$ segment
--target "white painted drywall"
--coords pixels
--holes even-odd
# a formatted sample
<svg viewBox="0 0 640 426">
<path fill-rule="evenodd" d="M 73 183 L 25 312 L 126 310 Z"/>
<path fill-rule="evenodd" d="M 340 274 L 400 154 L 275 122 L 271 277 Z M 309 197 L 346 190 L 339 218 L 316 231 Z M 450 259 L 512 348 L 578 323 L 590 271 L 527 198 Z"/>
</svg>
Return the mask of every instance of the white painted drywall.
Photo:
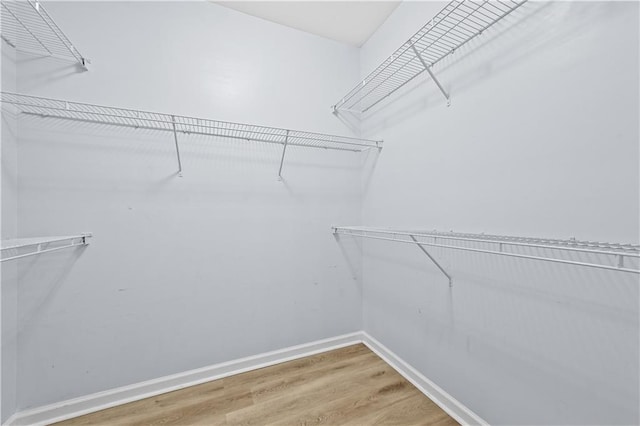
<svg viewBox="0 0 640 426">
<path fill-rule="evenodd" d="M 343 239 L 337 247 L 327 228 L 334 224 L 368 224 L 636 242 L 638 238 L 638 5 L 629 3 L 530 3 L 436 69 L 452 95 L 453 105 L 447 109 L 434 85 L 423 79 L 364 119 L 362 135 L 386 139 L 385 149 L 376 162 L 372 156 L 361 188 L 360 157 L 331 152 L 289 151 L 284 184 L 275 180 L 280 151 L 268 146 L 187 137 L 182 143 L 185 177 L 176 178 L 172 136 L 27 117 L 20 121 L 19 217 L 22 236 L 93 231 L 96 236 L 88 248 L 29 259 L 20 264 L 18 408 L 22 409 L 357 329 L 361 326 L 360 280 L 364 278 L 364 329 L 492 424 L 638 423 L 638 281 L 632 277 L 550 264 L 433 250 L 455 278 L 453 290 L 416 247 Z M 91 102 L 345 134 L 346 128 L 326 108 L 442 7 L 437 3 L 403 3 L 361 52 L 205 3 L 52 3 L 49 10 L 94 63 L 88 74 L 49 58 L 20 57 L 18 91 Z M 363 272 L 357 253 L 364 246 Z"/>
<path fill-rule="evenodd" d="M 3 262 L 0 266 L 1 287 L 0 292 L 0 322 L 1 326 L 0 355 L 0 424 L 15 412 L 16 404 L 17 340 L 17 285 L 18 279 L 16 262 Z M 1 182 L 0 193 L 0 235 L 2 239 L 16 238 L 18 234 L 17 221 L 18 204 L 17 181 L 17 118 L 15 114 L 3 113 L 1 119 L 0 178 Z M 16 63 L 15 50 L 1 41 L 1 82 L 2 90 L 16 90 Z"/>
<path fill-rule="evenodd" d="M 436 73 L 452 95 L 452 106 L 447 108 L 435 85 L 424 77 L 364 118 L 362 136 L 385 138 L 385 147 L 364 184 L 363 225 L 435 229 L 531 236 L 566 237 L 621 242 L 639 242 L 638 3 L 626 2 L 531 2 L 436 67 Z M 432 253 L 455 278 L 452 290 L 443 276 L 416 247 L 373 240 L 364 240 L 364 329 L 491 424 L 638 424 L 638 408 L 638 276 L 486 255 L 433 249 Z M 361 68 L 363 77 L 430 18 L 444 4 L 404 2 L 362 49 Z"/>
<path fill-rule="evenodd" d="M 352 276 L 330 231 L 331 224 L 361 221 L 360 175 L 362 155 L 334 151 L 288 148 L 283 172 L 284 182 L 276 180 L 281 151 L 278 146 L 180 135 L 184 177 L 177 177 L 173 135 L 23 116 L 20 120 L 19 218 L 22 236 L 94 232 L 94 237 L 87 248 L 31 258 L 20 264 L 18 408 L 23 409 L 361 329 L 361 297 L 359 281 Z M 19 92 L 109 105 L 348 135 L 349 131 L 328 112 L 343 87 L 358 78 L 359 60 L 357 49 L 267 22 L 208 2 L 50 2 L 49 11 L 81 51 L 92 60 L 91 71 L 82 73 L 64 61 L 20 56 L 18 86 Z"/>
</svg>

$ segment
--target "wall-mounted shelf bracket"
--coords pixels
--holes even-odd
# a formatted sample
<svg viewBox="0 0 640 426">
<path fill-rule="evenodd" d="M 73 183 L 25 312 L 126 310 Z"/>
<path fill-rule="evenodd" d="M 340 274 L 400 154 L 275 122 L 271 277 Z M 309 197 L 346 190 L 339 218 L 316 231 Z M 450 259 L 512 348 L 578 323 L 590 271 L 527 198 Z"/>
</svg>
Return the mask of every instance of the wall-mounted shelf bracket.
<svg viewBox="0 0 640 426">
<path fill-rule="evenodd" d="M 88 238 L 92 237 L 92 233 L 84 233 L 79 235 L 59 237 L 18 238 L 20 239 L 3 240 L 0 249 L 1 255 L 0 262 L 3 262 L 60 250 L 88 244 Z"/>
<path fill-rule="evenodd" d="M 278 175 L 278 180 L 282 181 L 282 177 L 281 172 L 282 172 L 283 164 L 287 147 L 289 138 L 289 135 L 290 131 L 286 129 L 286 132 L 284 144 L 280 163 Z"/>
<path fill-rule="evenodd" d="M 413 235 L 410 235 L 410 238 L 415 242 L 417 246 L 438 268 L 447 278 L 449 282 L 449 286 L 451 287 L 453 283 L 452 277 L 447 273 L 444 269 L 434 258 L 418 241 Z"/>
<path fill-rule="evenodd" d="M 447 106 L 450 106 L 451 103 L 449 94 L 447 92 L 436 77 L 432 71 L 430 67 L 425 61 L 416 48 L 414 44 L 412 44 L 411 47 L 414 52 L 416 56 L 422 64 L 427 72 L 431 78 L 435 83 L 447 101 Z"/>
<path fill-rule="evenodd" d="M 175 117 L 173 114 L 171 117 L 172 122 L 172 126 L 173 132 L 176 151 L 178 166 L 178 176 L 182 178 L 182 168 L 178 140 Z"/>
</svg>

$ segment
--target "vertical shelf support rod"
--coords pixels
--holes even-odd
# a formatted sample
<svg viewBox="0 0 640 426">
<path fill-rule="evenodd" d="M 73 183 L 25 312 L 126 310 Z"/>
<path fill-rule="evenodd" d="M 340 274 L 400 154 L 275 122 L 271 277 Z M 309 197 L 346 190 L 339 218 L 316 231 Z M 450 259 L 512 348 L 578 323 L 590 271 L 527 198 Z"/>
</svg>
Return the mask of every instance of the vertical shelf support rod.
<svg viewBox="0 0 640 426">
<path fill-rule="evenodd" d="M 447 106 L 450 106 L 451 103 L 449 95 L 441 84 L 433 73 L 416 48 L 414 44 L 412 44 L 411 47 L 414 52 L 416 56 L 420 61 L 431 78 L 435 83 L 446 99 L 447 101 Z"/>
<path fill-rule="evenodd" d="M 178 166 L 178 176 L 182 177 L 182 167 L 180 154 L 177 134 L 175 116 L 173 115 L 171 116 L 172 120 L 172 125 L 176 150 Z"/>
<path fill-rule="evenodd" d="M 284 145 L 279 168 L 278 176 L 278 180 L 282 180 L 282 176 L 281 174 L 286 151 L 288 143 L 289 135 L 290 130 L 286 130 L 286 134 L 285 138 Z"/>
<path fill-rule="evenodd" d="M 417 240 L 413 235 L 410 235 L 410 238 L 415 242 L 418 247 L 424 254 L 428 256 L 430 260 L 434 263 L 443 274 L 448 278 L 449 282 L 449 287 L 452 287 L 452 282 L 453 282 L 452 278 L 443 268 L 431 255 Z"/>
</svg>

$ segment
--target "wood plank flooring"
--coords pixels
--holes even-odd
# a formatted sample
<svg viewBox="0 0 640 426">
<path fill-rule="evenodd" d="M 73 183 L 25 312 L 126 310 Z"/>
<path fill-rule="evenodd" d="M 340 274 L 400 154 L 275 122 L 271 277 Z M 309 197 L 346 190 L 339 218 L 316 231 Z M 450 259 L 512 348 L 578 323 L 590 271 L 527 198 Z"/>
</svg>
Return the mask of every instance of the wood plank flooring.
<svg viewBox="0 0 640 426">
<path fill-rule="evenodd" d="M 359 344 L 233 376 L 115 407 L 61 422 L 56 425 L 315 425 L 428 425 L 449 426 L 458 424 L 441 409 L 364 345 Z"/>
</svg>

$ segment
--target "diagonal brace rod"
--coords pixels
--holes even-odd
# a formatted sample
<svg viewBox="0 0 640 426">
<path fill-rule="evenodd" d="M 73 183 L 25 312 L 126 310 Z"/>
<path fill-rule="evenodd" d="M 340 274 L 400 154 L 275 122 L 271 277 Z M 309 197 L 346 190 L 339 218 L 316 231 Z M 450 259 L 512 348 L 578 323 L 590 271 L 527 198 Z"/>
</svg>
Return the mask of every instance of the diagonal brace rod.
<svg viewBox="0 0 640 426">
<path fill-rule="evenodd" d="M 286 130 L 286 133 L 284 145 L 279 168 L 278 177 L 279 180 L 282 180 L 281 171 L 282 173 L 283 164 L 288 143 L 289 135 L 289 130 Z"/>
<path fill-rule="evenodd" d="M 447 104 L 450 105 L 450 99 L 449 95 L 441 84 L 435 76 L 414 45 L 412 44 L 411 46 L 416 56 L 421 62 L 425 69 L 437 86 L 447 100 Z"/>
<path fill-rule="evenodd" d="M 417 240 L 413 235 L 410 235 L 410 237 L 416 244 L 421 251 L 429 257 L 431 261 L 435 264 L 442 273 L 448 278 L 450 288 L 452 285 L 452 278 L 442 267 L 431 255 Z"/>
<path fill-rule="evenodd" d="M 179 149 L 177 133 L 176 126 L 175 116 L 171 115 L 172 120 L 172 124 L 174 136 L 174 139 L 176 150 L 178 165 L 179 170 L 178 171 L 178 175 L 182 177 L 182 167 L 180 153 Z"/>
</svg>

